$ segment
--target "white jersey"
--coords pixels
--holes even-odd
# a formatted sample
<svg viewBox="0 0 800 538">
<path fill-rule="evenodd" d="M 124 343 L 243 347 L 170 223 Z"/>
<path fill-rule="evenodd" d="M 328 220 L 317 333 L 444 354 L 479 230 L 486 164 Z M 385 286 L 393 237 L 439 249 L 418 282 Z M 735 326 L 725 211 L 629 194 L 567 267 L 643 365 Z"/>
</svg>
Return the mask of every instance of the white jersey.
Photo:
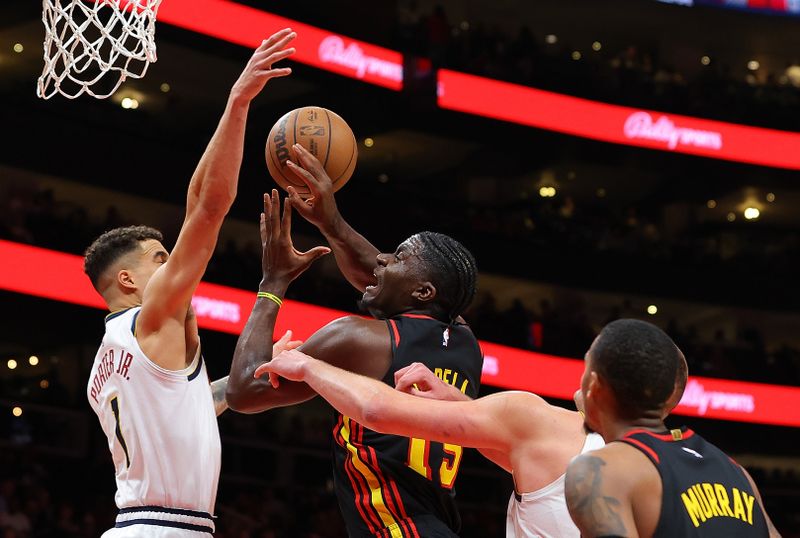
<svg viewBox="0 0 800 538">
<path fill-rule="evenodd" d="M 573 522 L 569 514 L 566 503 L 564 489 L 565 475 L 564 474 L 548 485 L 536 491 L 521 494 L 514 492 L 510 499 L 507 514 L 506 538 L 580 538 L 580 532 Z M 581 453 L 600 448 L 605 445 L 603 439 L 598 433 L 592 433 L 587 436 Z"/>
<path fill-rule="evenodd" d="M 117 490 L 115 500 L 119 510 L 116 526 L 104 536 L 201 536 L 214 530 L 213 515 L 221 462 L 221 447 L 216 415 L 208 375 L 199 350 L 191 365 L 184 370 L 172 371 L 160 367 L 146 357 L 133 333 L 140 306 L 106 316 L 106 331 L 92 367 L 87 388 L 87 397 L 106 435 L 116 471 Z"/>
</svg>

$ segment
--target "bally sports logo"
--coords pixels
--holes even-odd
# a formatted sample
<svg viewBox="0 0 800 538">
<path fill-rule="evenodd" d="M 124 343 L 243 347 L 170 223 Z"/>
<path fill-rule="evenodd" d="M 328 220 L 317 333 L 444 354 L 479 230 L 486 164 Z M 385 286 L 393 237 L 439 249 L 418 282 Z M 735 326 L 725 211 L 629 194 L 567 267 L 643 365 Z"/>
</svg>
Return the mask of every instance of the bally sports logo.
<svg viewBox="0 0 800 538">
<path fill-rule="evenodd" d="M 215 320 L 233 323 L 238 323 L 241 318 L 241 308 L 238 303 L 201 296 L 193 296 L 192 301 L 192 305 L 198 318 L 209 318 Z"/>
<path fill-rule="evenodd" d="M 354 71 L 357 78 L 361 79 L 368 75 L 375 76 L 389 80 L 401 82 L 403 78 L 402 64 L 383 59 L 365 54 L 363 49 L 355 42 L 351 42 L 345 46 L 345 42 L 340 36 L 330 35 L 322 40 L 318 48 L 319 60 L 324 63 L 337 65 Z"/>
<path fill-rule="evenodd" d="M 684 394 L 679 404 L 680 406 L 696 408 L 698 415 L 705 415 L 709 409 L 731 411 L 752 414 L 755 410 L 755 397 L 751 394 L 714 391 L 707 391 L 702 383 L 690 379 L 687 384 Z"/>
<path fill-rule="evenodd" d="M 624 124 L 624 136 L 629 139 L 644 139 L 664 143 L 669 149 L 674 150 L 680 146 L 692 146 L 705 149 L 720 150 L 723 146 L 723 140 L 722 133 L 715 131 L 709 131 L 677 126 L 668 116 L 663 115 L 654 120 L 650 113 L 643 111 L 637 111 L 629 115 Z"/>
</svg>

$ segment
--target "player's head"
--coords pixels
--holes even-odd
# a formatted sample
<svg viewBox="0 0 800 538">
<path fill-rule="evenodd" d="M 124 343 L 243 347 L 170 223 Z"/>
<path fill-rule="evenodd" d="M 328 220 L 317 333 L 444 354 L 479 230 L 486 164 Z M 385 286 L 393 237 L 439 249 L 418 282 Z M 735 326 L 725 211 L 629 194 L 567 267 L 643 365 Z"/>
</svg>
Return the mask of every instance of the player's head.
<svg viewBox="0 0 800 538">
<path fill-rule="evenodd" d="M 476 292 L 477 271 L 474 257 L 462 244 L 447 235 L 427 231 L 413 235 L 400 244 L 394 254 L 378 254 L 375 272 L 376 285 L 367 287 L 360 304 L 378 319 L 409 311 L 422 312 L 444 321 L 450 322 L 462 314 L 470 304 Z"/>
<path fill-rule="evenodd" d="M 110 307 L 123 300 L 127 303 L 137 304 L 141 302 L 142 294 L 150 278 L 157 268 L 167 260 L 168 254 L 162 244 L 163 236 L 158 230 L 145 226 L 128 226 L 113 229 L 102 234 L 87 248 L 84 258 L 84 270 L 95 288 L 103 297 Z"/>
<path fill-rule="evenodd" d="M 670 337 L 656 326 L 640 320 L 620 319 L 606 325 L 594 341 L 585 357 L 585 369 L 581 384 L 584 401 L 587 428 L 605 435 L 606 425 L 613 423 L 635 422 L 640 419 L 661 420 L 677 403 L 680 398 L 676 396 L 678 391 L 682 394 L 686 376 L 681 374 L 683 356 Z"/>
</svg>

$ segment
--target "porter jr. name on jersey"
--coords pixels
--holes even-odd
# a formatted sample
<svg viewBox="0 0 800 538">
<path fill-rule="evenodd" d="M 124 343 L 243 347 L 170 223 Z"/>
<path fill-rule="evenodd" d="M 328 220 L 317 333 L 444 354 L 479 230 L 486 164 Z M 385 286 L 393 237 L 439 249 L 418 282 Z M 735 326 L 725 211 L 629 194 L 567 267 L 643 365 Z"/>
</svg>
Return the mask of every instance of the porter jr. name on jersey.
<svg viewBox="0 0 800 538">
<path fill-rule="evenodd" d="M 134 357 L 131 353 L 124 349 L 120 348 L 115 351 L 113 348 L 106 351 L 97 368 L 97 372 L 92 380 L 90 395 L 96 403 L 99 403 L 98 396 L 102 388 L 106 382 L 111 376 L 116 374 L 129 381 L 129 369 L 132 363 Z"/>
</svg>

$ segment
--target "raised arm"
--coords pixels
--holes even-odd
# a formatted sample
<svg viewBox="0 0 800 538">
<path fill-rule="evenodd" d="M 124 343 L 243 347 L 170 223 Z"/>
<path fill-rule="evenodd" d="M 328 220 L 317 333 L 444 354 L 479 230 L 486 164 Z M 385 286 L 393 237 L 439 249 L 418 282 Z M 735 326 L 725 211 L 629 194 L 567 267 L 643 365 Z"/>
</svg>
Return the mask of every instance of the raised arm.
<svg viewBox="0 0 800 538">
<path fill-rule="evenodd" d="M 339 269 L 349 282 L 358 290 L 363 292 L 365 287 L 375 283 L 374 270 L 379 250 L 349 225 L 339 213 L 333 193 L 332 182 L 319 160 L 299 144 L 294 144 L 293 149 L 297 161 L 287 161 L 288 168 L 309 187 L 312 197 L 304 201 L 293 187 L 289 187 L 289 199 L 294 208 L 307 220 L 316 226 L 326 238 L 333 251 Z"/>
<path fill-rule="evenodd" d="M 440 401 L 412 396 L 396 390 L 377 380 L 350 372 L 315 359 L 304 353 L 295 350 L 282 353 L 256 370 L 256 375 L 270 374 L 271 382 L 283 385 L 285 379 L 305 382 L 339 411 L 368 428 L 379 432 L 420 438 L 478 448 L 488 448 L 509 452 L 511 448 L 531 435 L 536 435 L 537 414 L 546 412 L 547 403 L 532 394 L 517 392 L 499 393 L 472 401 Z"/>
<path fill-rule="evenodd" d="M 290 74 L 290 68 L 272 68 L 272 64 L 294 53 L 294 48 L 285 48 L 297 35 L 289 29 L 284 29 L 265 40 L 256 50 L 230 92 L 226 107 L 218 126 L 194 173 L 188 188 L 186 216 L 174 248 L 168 259 L 153 275 L 145 289 L 136 332 L 141 347 L 151 359 L 164 368 L 175 370 L 185 367 L 187 355 L 192 357 L 193 351 L 184 347 L 198 344 L 174 337 L 182 331 L 192 296 L 204 273 L 215 248 L 220 227 L 235 198 L 243 150 L 245 127 L 250 103 L 270 79 Z"/>
<path fill-rule="evenodd" d="M 301 384 L 286 388 L 279 394 L 254 378 L 253 373 L 258 365 L 271 359 L 273 352 L 273 336 L 276 318 L 289 283 L 306 270 L 316 259 L 331 251 L 326 247 L 316 247 L 304 253 L 298 252 L 293 246 L 291 238 L 291 204 L 285 204 L 282 218 L 280 215 L 280 202 L 277 190 L 273 190 L 271 195 L 264 195 L 264 210 L 260 219 L 260 229 L 262 244 L 262 265 L 263 275 L 256 302 L 249 318 L 237 342 L 226 389 L 226 401 L 232 410 L 248 413 L 258 412 L 269 408 L 301 402 L 313 397 L 314 393 Z"/>
</svg>

